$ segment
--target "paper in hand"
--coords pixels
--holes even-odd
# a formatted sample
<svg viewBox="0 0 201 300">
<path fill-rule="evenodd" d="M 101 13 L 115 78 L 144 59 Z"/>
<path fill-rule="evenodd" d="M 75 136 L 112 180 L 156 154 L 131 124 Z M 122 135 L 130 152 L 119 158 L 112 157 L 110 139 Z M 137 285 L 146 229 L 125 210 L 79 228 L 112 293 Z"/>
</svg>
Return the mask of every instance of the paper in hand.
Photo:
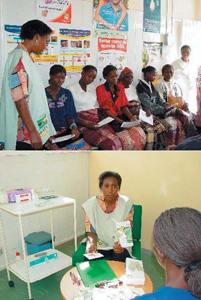
<svg viewBox="0 0 201 300">
<path fill-rule="evenodd" d="M 73 134 L 74 135 L 69 134 L 69 135 L 59 137 L 52 140 L 52 143 L 56 143 L 66 141 L 76 136 Z"/>
<path fill-rule="evenodd" d="M 121 128 L 129 128 L 137 126 L 140 124 L 140 120 L 137 120 L 133 122 L 126 122 L 122 123 Z"/>
<path fill-rule="evenodd" d="M 104 119 L 98 123 L 98 127 L 102 127 L 102 126 L 107 124 L 113 121 L 114 119 L 110 117 L 108 117 Z"/>
<path fill-rule="evenodd" d="M 133 241 L 132 237 L 131 226 L 130 221 L 125 221 L 121 222 L 116 222 L 117 235 L 118 241 L 123 248 L 133 246 Z"/>
<path fill-rule="evenodd" d="M 144 122 L 149 123 L 147 124 L 153 125 L 153 116 L 152 115 L 148 117 L 146 114 L 146 112 L 141 109 L 140 110 L 139 119 Z"/>
<path fill-rule="evenodd" d="M 92 252 L 94 253 L 88 253 L 83 255 L 88 259 L 91 260 L 99 258 L 104 257 L 104 255 L 100 253 L 96 252 Z"/>
</svg>

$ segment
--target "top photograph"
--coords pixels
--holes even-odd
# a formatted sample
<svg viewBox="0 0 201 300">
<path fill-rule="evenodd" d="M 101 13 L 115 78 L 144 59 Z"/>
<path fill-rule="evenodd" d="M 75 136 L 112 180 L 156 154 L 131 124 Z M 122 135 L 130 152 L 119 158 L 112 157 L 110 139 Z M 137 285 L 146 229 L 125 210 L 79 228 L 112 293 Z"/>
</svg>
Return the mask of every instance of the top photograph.
<svg viewBox="0 0 201 300">
<path fill-rule="evenodd" d="M 185 0 L 185 6 L 183 0 L 63 0 L 31 0 L 27 1 L 9 0 L 0 0 L 0 45 L 1 49 L 0 68 L 0 150 L 5 151 L 98 151 L 102 150 L 157 151 L 187 151 L 201 150 L 201 42 L 199 38 L 201 30 L 201 1 Z"/>
</svg>

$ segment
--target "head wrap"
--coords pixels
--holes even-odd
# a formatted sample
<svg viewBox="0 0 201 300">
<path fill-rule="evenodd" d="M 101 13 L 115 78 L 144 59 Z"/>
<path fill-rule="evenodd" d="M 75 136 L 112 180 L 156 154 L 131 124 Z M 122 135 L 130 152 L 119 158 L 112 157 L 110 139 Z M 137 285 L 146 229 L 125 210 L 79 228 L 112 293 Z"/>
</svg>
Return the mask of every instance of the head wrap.
<svg viewBox="0 0 201 300">
<path fill-rule="evenodd" d="M 121 81 L 124 76 L 128 73 L 133 73 L 133 71 L 127 67 L 123 69 L 119 77 L 119 81 Z"/>
</svg>

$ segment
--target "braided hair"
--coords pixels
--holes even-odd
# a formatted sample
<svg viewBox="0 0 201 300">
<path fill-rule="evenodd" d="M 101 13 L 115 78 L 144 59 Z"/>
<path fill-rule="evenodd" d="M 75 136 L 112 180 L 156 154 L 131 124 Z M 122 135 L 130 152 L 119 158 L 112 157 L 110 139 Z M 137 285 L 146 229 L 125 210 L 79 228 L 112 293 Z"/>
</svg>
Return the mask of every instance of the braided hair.
<svg viewBox="0 0 201 300">
<path fill-rule="evenodd" d="M 185 275 L 184 279 L 188 285 L 188 289 L 195 298 L 201 299 L 201 213 L 195 209 L 184 207 L 181 208 L 176 208 L 168 210 L 161 214 L 155 222 L 154 227 L 154 241 L 160 252 L 164 254 L 167 259 L 173 263 L 178 267 L 185 267 Z"/>
</svg>

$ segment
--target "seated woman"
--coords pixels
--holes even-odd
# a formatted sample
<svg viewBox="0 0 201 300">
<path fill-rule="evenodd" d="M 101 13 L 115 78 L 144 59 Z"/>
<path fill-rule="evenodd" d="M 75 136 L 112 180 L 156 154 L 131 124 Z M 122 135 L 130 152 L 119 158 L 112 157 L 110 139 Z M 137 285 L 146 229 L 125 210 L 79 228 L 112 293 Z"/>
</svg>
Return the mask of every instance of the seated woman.
<svg viewBox="0 0 201 300">
<path fill-rule="evenodd" d="M 191 208 L 182 207 L 180 208 L 175 208 L 168 210 L 161 214 L 155 222 L 153 236 L 154 234 L 155 254 L 160 265 L 165 269 L 166 279 L 165 287 L 160 288 L 153 293 L 133 298 L 136 300 L 164 300 L 168 299 L 175 300 L 194 300 L 201 299 L 201 238 L 200 240 L 201 232 L 201 212 Z"/>
<path fill-rule="evenodd" d="M 72 93 L 74 100 L 75 105 L 78 116 L 79 128 L 83 135 L 85 141 L 94 146 L 96 146 L 103 150 L 123 150 L 123 143 L 120 138 L 116 135 L 114 130 L 108 125 L 105 125 L 101 127 L 98 126 L 99 121 L 98 112 L 98 106 L 95 88 L 96 87 L 92 84 L 97 74 L 97 70 L 94 66 L 90 65 L 86 65 L 82 71 L 80 81 L 68 86 L 68 88 Z"/>
<path fill-rule="evenodd" d="M 57 133 L 56 137 L 63 135 L 67 135 L 70 134 L 74 136 L 70 140 L 58 143 L 58 145 L 49 143 L 46 143 L 45 147 L 49 150 L 61 150 L 61 147 L 64 151 L 65 148 L 70 149 L 76 149 L 77 146 L 80 149 L 91 149 L 86 144 L 84 145 L 82 141 L 73 146 L 67 146 L 75 141 L 78 141 L 80 134 L 77 128 L 77 117 L 73 99 L 71 92 L 68 89 L 62 88 L 62 84 L 64 83 L 66 75 L 66 71 L 64 67 L 60 65 L 53 65 L 50 69 L 50 75 L 49 86 L 45 90 L 48 104 L 50 112 L 51 119 Z"/>
<path fill-rule="evenodd" d="M 129 150 L 142 150 L 146 143 L 146 136 L 142 128 L 138 127 L 133 127 L 128 130 L 124 130 L 121 126 L 125 121 L 135 121 L 136 119 L 131 113 L 128 107 L 129 103 L 125 94 L 125 90 L 121 85 L 120 88 L 117 84 L 118 75 L 117 74 L 117 69 L 115 66 L 109 65 L 103 69 L 103 76 L 106 81 L 105 83 L 97 87 L 96 92 L 97 90 L 97 97 L 100 109 L 101 118 L 111 117 L 115 120 L 110 123 L 110 125 L 118 134 L 124 142 L 124 149 Z"/>
<path fill-rule="evenodd" d="M 133 204 L 131 200 L 127 197 L 123 196 L 118 193 L 120 189 L 122 180 L 120 175 L 118 173 L 107 171 L 102 173 L 99 177 L 99 187 L 103 194 L 93 197 L 87 200 L 83 205 L 84 210 L 86 214 L 86 231 L 88 235 L 87 239 L 86 250 L 87 253 L 92 253 L 97 251 L 104 255 L 105 259 L 125 262 L 126 257 L 130 257 L 128 250 L 122 247 L 117 241 L 117 231 L 115 222 L 130 221 L 132 227 L 133 213 Z"/>
<path fill-rule="evenodd" d="M 131 69 L 127 68 L 125 68 L 121 73 L 119 79 L 119 81 L 118 85 L 124 87 L 127 98 L 129 102 L 129 106 L 128 107 L 133 116 L 135 116 L 139 118 L 140 109 L 142 109 L 136 93 L 136 90 L 132 84 L 133 80 L 133 73 Z M 154 120 L 154 124 L 153 126 L 147 123 L 143 122 L 141 122 L 140 126 L 141 126 L 146 134 L 146 141 L 145 150 L 155 150 L 164 149 L 164 143 L 165 139 L 164 135 L 165 129 L 163 125 L 158 121 L 160 120 Z M 148 117 L 151 115 L 149 111 L 146 111 Z"/>
<path fill-rule="evenodd" d="M 172 145 L 178 145 L 181 141 L 181 124 L 179 120 L 170 115 L 170 116 L 167 115 L 168 111 L 171 115 L 171 110 L 175 107 L 169 105 L 162 99 L 152 83 L 156 78 L 156 70 L 153 66 L 149 66 L 141 70 L 144 74 L 144 79 L 141 79 L 136 87 L 138 97 L 144 109 L 148 109 L 151 113 L 159 118 L 161 123 L 162 123 L 166 130 L 165 135 L 165 145 L 167 149 Z"/>
<path fill-rule="evenodd" d="M 189 137 L 196 134 L 196 129 L 191 119 L 192 119 L 192 113 L 191 115 L 188 109 L 188 105 L 183 99 L 183 93 L 181 88 L 173 77 L 174 73 L 174 70 L 172 66 L 168 64 L 165 64 L 162 69 L 162 73 L 163 77 L 159 80 L 157 82 L 155 87 L 159 94 L 161 98 L 165 100 L 165 102 L 170 104 L 176 103 L 178 104 L 176 108 L 175 109 L 174 116 L 181 122 L 182 126 L 185 131 L 186 135 L 186 137 Z M 188 117 L 185 113 L 186 111 L 189 115 L 189 119 Z"/>
</svg>

